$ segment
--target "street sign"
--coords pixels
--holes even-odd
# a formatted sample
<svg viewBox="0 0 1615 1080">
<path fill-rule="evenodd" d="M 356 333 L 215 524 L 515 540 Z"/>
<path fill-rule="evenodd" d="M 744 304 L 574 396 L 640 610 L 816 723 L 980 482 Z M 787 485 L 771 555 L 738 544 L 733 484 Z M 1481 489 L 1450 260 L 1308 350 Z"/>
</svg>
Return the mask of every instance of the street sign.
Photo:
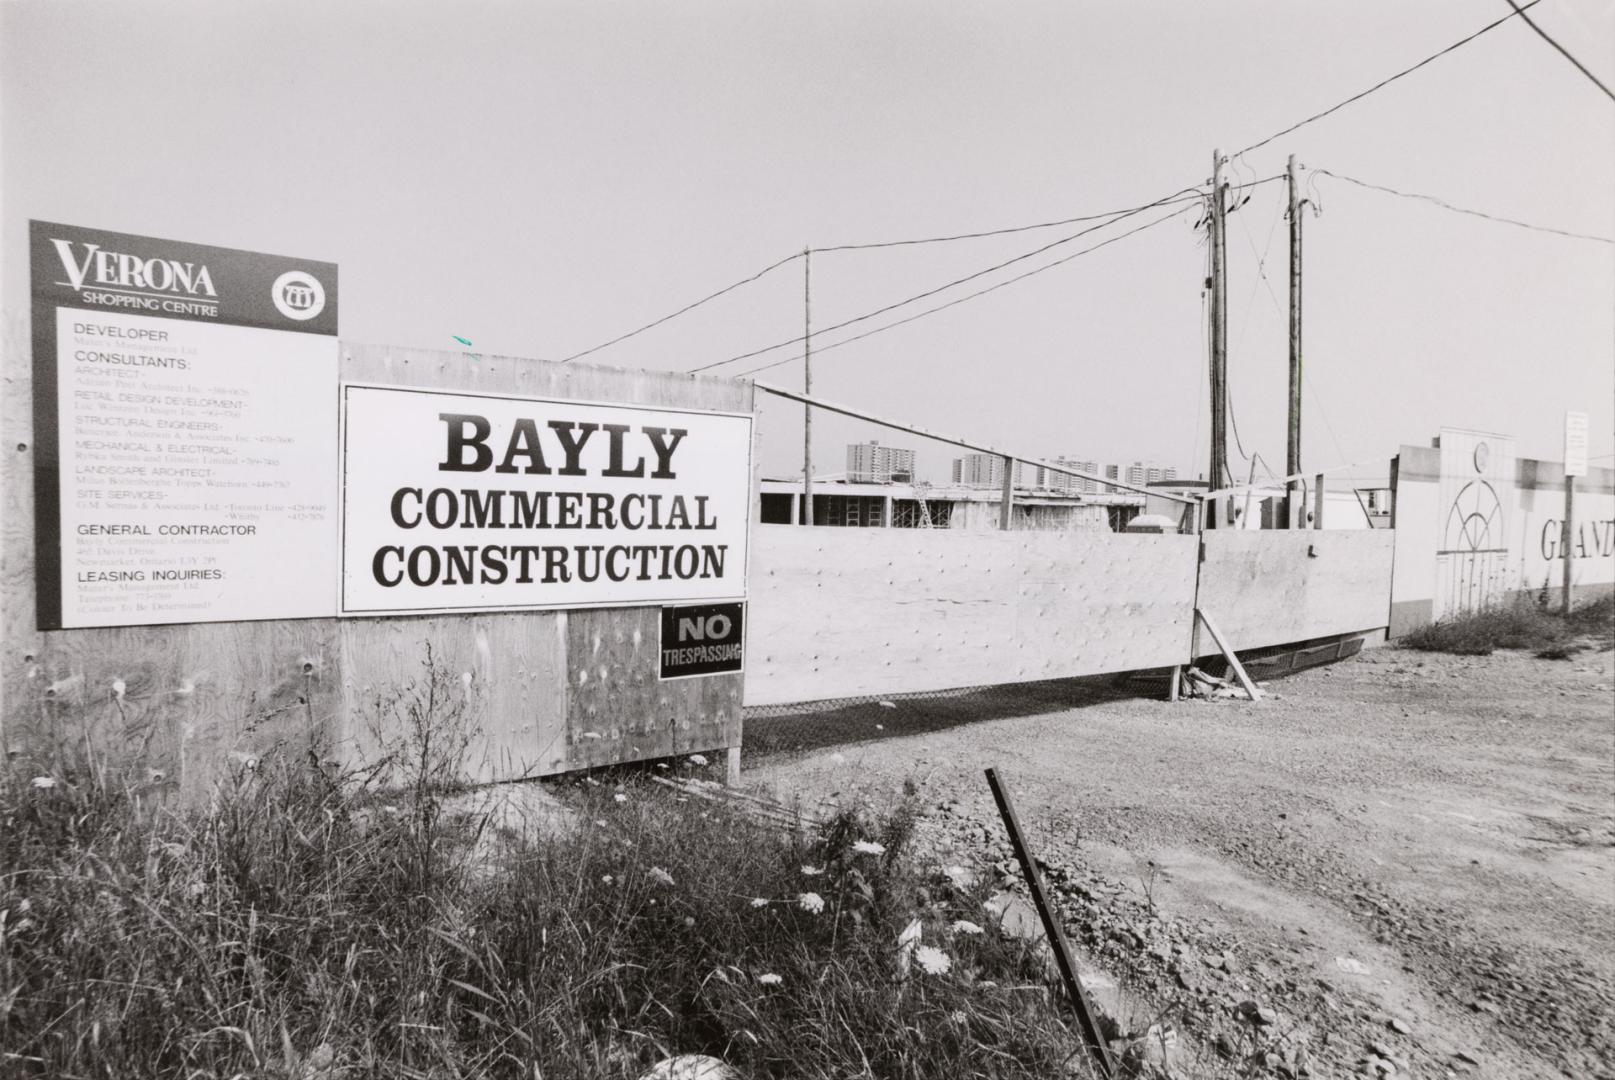
<svg viewBox="0 0 1615 1080">
<path fill-rule="evenodd" d="M 1564 455 L 1565 475 L 1571 477 L 1586 476 L 1588 469 L 1588 443 L 1589 423 L 1587 413 L 1570 411 L 1565 416 Z"/>
</svg>

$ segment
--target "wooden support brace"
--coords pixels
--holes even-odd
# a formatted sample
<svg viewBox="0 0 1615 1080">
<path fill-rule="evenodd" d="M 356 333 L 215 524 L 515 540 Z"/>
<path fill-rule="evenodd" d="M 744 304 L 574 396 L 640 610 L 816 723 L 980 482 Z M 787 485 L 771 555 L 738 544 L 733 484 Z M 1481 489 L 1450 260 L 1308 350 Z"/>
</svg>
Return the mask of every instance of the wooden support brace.
<svg viewBox="0 0 1615 1080">
<path fill-rule="evenodd" d="M 1258 699 L 1257 690 L 1234 651 L 1230 647 L 1208 614 L 1196 607 L 1196 616 L 1206 629 L 1226 660 L 1250 700 L 1254 701 Z"/>
<path fill-rule="evenodd" d="M 725 783 L 730 786 L 738 785 L 740 778 L 741 764 L 741 746 L 731 746 L 726 749 Z"/>
<path fill-rule="evenodd" d="M 1182 673 L 1182 665 L 1176 665 L 1171 668 L 1168 683 L 1168 700 L 1173 703 L 1180 699 Z"/>
</svg>

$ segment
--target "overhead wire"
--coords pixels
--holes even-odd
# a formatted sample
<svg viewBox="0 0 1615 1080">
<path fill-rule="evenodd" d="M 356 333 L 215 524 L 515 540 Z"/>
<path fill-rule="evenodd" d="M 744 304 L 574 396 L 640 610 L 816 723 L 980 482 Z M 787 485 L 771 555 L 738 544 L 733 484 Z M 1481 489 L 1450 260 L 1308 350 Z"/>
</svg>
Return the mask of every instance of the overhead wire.
<svg viewBox="0 0 1615 1080">
<path fill-rule="evenodd" d="M 1434 196 L 1402 191 L 1382 185 L 1367 182 L 1322 168 L 1314 168 L 1309 171 L 1314 175 L 1323 175 L 1363 188 L 1413 200 L 1426 202 L 1450 211 L 1535 231 L 1608 244 L 1615 244 L 1615 239 L 1535 224 L 1458 206 Z"/>
<path fill-rule="evenodd" d="M 1506 0 L 1525 23 L 1572 64 L 1607 96 L 1615 101 L 1615 93 L 1599 79 L 1582 63 L 1566 49 L 1551 37 L 1512 0 Z"/>
<path fill-rule="evenodd" d="M 631 331 L 561 359 L 559 363 L 568 363 L 629 339 L 680 316 L 745 285 L 755 282 L 769 273 L 804 256 L 806 251 L 795 253 L 777 261 L 749 276 L 733 283 L 677 310 Z"/>
<path fill-rule="evenodd" d="M 1448 46 L 1438 52 L 1319 113 L 1312 115 L 1236 152 L 1235 157 L 1248 153 L 1329 115 L 1368 96 L 1463 46 L 1519 15 L 1523 17 L 1525 11 L 1542 0 L 1530 0 L 1530 2 Z"/>
<path fill-rule="evenodd" d="M 1181 216 L 1196 207 L 1186 206 L 1096 244 L 984 288 L 918 313 L 827 345 L 814 344 L 815 356 L 942 311 L 1052 269 L 1126 238 Z M 740 378 L 802 360 L 803 356 L 798 354 L 739 372 L 734 377 Z"/>
<path fill-rule="evenodd" d="M 814 254 L 823 254 L 950 242 L 959 240 L 987 238 L 1092 221 L 1118 216 L 1126 212 L 1128 208 L 1084 215 L 1052 221 L 973 232 L 931 237 L 888 241 L 845 244 L 811 248 Z M 1176 201 L 1193 202 L 1201 197 L 1197 193 L 1165 200 L 1153 205 L 1159 205 Z"/>
<path fill-rule="evenodd" d="M 1024 261 L 1131 217 L 1175 200 L 1186 191 L 1194 191 L 1198 189 L 1186 188 L 1150 202 L 1121 212 L 1104 221 L 1004 261 L 849 319 L 815 330 L 814 335 L 833 332 L 879 316 Z M 807 340 L 808 335 L 802 334 L 771 345 L 688 369 L 686 374 L 693 374 L 763 355 Z"/>
<path fill-rule="evenodd" d="M 968 239 L 988 238 L 1116 217 L 1128 213 L 1128 208 L 1100 213 L 1080 215 L 1056 220 L 950 235 L 810 248 L 787 256 L 752 274 L 705 296 L 672 312 L 625 333 L 565 357 L 558 362 L 566 363 L 585 357 L 630 339 L 696 309 L 733 291 L 758 280 L 775 270 L 811 253 L 829 253 L 942 243 Z M 1177 194 L 1162 202 L 1193 201 L 1199 196 L 1194 193 L 1179 201 Z"/>
</svg>

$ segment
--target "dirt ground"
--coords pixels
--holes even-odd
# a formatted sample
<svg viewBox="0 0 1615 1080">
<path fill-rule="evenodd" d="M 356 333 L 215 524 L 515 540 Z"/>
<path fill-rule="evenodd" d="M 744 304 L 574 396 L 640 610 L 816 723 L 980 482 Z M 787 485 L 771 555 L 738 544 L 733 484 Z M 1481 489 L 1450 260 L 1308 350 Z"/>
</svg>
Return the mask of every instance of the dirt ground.
<svg viewBox="0 0 1615 1080">
<path fill-rule="evenodd" d="M 1588 652 L 1560 662 L 1514 653 L 1460 658 L 1388 647 L 1270 684 L 1266 701 L 1163 702 L 1088 683 L 1046 684 L 748 720 L 746 779 L 805 801 L 896 798 L 909 781 L 926 812 L 921 838 L 941 865 L 970 865 L 1019 880 L 981 770 L 996 765 L 1005 777 L 1097 988 L 1119 982 L 1125 1028 L 1181 1031 L 1177 1075 L 1615 1076 L 1615 652 Z"/>
</svg>

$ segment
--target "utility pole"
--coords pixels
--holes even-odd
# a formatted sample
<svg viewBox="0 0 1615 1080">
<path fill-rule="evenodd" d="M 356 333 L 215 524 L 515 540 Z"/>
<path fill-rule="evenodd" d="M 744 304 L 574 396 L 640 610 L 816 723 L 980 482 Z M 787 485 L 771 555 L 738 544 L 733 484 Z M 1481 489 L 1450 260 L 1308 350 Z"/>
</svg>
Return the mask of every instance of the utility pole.
<svg viewBox="0 0 1615 1080">
<path fill-rule="evenodd" d="M 1287 169 L 1290 252 L 1289 269 L 1289 384 L 1287 453 L 1285 474 L 1294 477 L 1301 472 L 1302 345 L 1302 201 L 1299 197 L 1295 155 L 1289 155 Z M 1299 480 L 1290 480 L 1287 485 L 1284 528 L 1295 528 L 1300 488 Z"/>
<path fill-rule="evenodd" d="M 1222 178 L 1223 156 L 1215 149 L 1210 222 L 1211 264 L 1210 336 L 1211 342 L 1210 373 L 1211 417 L 1209 489 L 1217 490 L 1227 478 L 1226 413 L 1226 331 L 1227 327 L 1226 296 L 1225 210 Z M 1219 506 L 1223 500 L 1217 498 L 1208 508 L 1207 526 L 1213 528 L 1225 524 Z"/>
<path fill-rule="evenodd" d="M 803 479 L 804 503 L 801 520 L 804 525 L 810 526 L 814 524 L 811 441 L 813 405 L 804 403 L 804 475 Z M 811 248 L 804 248 L 804 397 L 812 397 L 811 367 Z"/>
</svg>

